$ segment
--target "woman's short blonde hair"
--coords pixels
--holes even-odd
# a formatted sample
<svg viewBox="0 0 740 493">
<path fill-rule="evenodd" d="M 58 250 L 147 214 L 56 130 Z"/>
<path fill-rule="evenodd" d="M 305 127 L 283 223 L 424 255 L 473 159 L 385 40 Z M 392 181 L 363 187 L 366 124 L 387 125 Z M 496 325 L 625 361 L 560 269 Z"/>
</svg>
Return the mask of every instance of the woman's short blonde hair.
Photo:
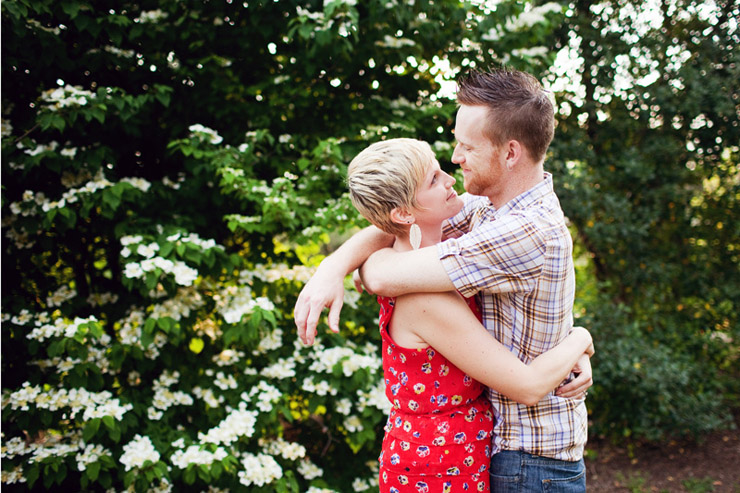
<svg viewBox="0 0 740 493">
<path fill-rule="evenodd" d="M 395 208 L 409 212 L 417 207 L 416 193 L 424 178 L 429 165 L 436 157 L 427 142 L 408 138 L 397 138 L 374 143 L 358 154 L 349 164 L 347 181 L 351 200 L 356 209 L 375 226 L 390 234 L 399 235 L 407 233 L 407 227 L 393 222 L 391 218 L 391 211 Z"/>
</svg>

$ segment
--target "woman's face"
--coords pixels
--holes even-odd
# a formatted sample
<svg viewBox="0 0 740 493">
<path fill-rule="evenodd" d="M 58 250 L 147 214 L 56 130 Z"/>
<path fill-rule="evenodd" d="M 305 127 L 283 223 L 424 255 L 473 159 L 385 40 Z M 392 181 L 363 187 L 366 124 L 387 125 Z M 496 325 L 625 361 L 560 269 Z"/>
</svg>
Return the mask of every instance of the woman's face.
<svg viewBox="0 0 740 493">
<path fill-rule="evenodd" d="M 420 226 L 425 225 L 436 226 L 459 212 L 464 204 L 452 187 L 456 181 L 453 177 L 442 171 L 437 160 L 432 158 L 429 163 L 423 181 L 419 186 L 416 194 L 417 208 L 414 212 L 415 219 Z"/>
</svg>

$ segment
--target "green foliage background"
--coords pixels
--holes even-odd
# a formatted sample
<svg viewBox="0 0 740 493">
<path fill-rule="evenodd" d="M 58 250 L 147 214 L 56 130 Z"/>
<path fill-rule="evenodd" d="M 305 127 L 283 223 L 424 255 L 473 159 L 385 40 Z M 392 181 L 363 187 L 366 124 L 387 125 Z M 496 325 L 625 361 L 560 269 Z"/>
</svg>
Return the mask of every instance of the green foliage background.
<svg viewBox="0 0 740 493">
<path fill-rule="evenodd" d="M 590 328 L 596 340 L 595 385 L 589 397 L 592 436 L 657 440 L 672 436 L 698 436 L 730 426 L 738 403 L 738 304 L 740 296 L 740 213 L 738 14 L 733 2 L 664 1 L 655 12 L 641 2 L 566 3 L 421 1 L 210 1 L 106 2 L 5 0 L 2 4 L 2 427 L 4 488 L 28 489 L 194 491 L 241 489 L 264 491 L 371 491 L 383 418 L 375 300 L 347 292 L 340 336 L 321 328 L 319 347 L 302 348 L 296 342 L 291 307 L 310 270 L 353 228 L 363 225 L 344 193 L 345 166 L 358 151 L 378 139 L 405 136 L 430 141 L 449 172 L 455 102 L 442 88 L 445 64 L 452 73 L 504 64 L 532 72 L 553 88 L 559 127 L 545 167 L 554 173 L 562 205 L 571 222 L 578 253 L 578 322 Z M 232 430 L 231 438 L 210 441 L 203 436 L 245 413 L 254 417 L 253 429 Z M 127 469 L 128 450 L 147 436 L 157 454 Z M 180 460 L 185 449 L 199 452 L 198 459 Z M 560 84 L 565 68 L 576 85 Z"/>
</svg>

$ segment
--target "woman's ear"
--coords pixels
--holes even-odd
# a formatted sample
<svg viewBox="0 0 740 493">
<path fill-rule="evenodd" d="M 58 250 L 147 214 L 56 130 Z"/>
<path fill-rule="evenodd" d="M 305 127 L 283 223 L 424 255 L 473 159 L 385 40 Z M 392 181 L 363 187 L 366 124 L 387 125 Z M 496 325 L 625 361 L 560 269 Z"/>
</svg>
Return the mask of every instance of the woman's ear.
<svg viewBox="0 0 740 493">
<path fill-rule="evenodd" d="M 407 210 L 396 207 L 390 211 L 390 217 L 393 222 L 399 224 L 410 224 L 415 222 L 415 217 L 410 213 Z"/>
</svg>

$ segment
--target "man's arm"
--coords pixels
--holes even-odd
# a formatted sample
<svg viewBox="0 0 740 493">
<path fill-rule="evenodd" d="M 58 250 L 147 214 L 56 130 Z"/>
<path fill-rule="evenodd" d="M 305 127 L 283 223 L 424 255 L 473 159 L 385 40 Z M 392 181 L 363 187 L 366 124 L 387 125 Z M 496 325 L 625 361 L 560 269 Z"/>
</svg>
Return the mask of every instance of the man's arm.
<svg viewBox="0 0 740 493">
<path fill-rule="evenodd" d="M 344 288 L 343 283 L 344 277 L 357 268 L 375 251 L 391 245 L 393 241 L 393 236 L 371 226 L 355 234 L 334 252 L 322 261 L 316 272 L 306 284 L 299 295 L 294 310 L 294 317 L 299 337 L 304 344 L 313 344 L 316 334 L 316 329 L 320 315 L 325 307 L 329 307 L 328 323 L 332 331 L 339 332 L 339 316 L 343 303 Z"/>
<path fill-rule="evenodd" d="M 403 294 L 453 291 L 455 288 L 440 260 L 436 246 L 431 246 L 412 251 L 398 252 L 388 248 L 373 253 L 361 267 L 360 272 L 364 286 L 370 292 L 384 296 L 398 296 Z"/>
</svg>

